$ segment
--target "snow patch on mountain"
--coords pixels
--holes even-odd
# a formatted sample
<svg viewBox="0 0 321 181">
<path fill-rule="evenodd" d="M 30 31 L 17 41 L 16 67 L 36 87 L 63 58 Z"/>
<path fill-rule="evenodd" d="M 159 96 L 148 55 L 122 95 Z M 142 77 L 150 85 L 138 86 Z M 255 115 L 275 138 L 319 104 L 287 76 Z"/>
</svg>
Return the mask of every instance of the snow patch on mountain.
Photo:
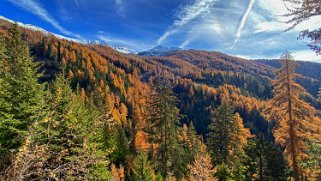
<svg viewBox="0 0 321 181">
<path fill-rule="evenodd" d="M 18 26 L 34 31 L 38 31 L 48 36 L 54 36 L 60 39 L 64 39 L 65 40 L 83 44 L 91 44 L 106 45 L 111 47 L 115 50 L 122 53 L 129 54 L 138 54 L 138 51 L 125 47 L 118 46 L 114 46 L 110 45 L 105 42 L 96 40 L 95 41 L 83 40 L 72 38 L 57 34 L 50 32 L 40 27 L 29 24 L 25 24 L 20 22 L 14 21 L 3 16 L 0 16 L 0 19 L 7 21 L 14 24 L 15 22 Z"/>
<path fill-rule="evenodd" d="M 127 47 L 117 46 L 112 46 L 113 49 L 119 52 L 127 54 L 138 54 L 138 51 L 132 49 Z"/>
<path fill-rule="evenodd" d="M 162 56 L 174 51 L 178 51 L 183 49 L 177 47 L 173 47 L 169 48 L 164 46 L 157 46 L 149 50 L 142 52 L 138 53 L 138 55 L 147 56 Z"/>
</svg>

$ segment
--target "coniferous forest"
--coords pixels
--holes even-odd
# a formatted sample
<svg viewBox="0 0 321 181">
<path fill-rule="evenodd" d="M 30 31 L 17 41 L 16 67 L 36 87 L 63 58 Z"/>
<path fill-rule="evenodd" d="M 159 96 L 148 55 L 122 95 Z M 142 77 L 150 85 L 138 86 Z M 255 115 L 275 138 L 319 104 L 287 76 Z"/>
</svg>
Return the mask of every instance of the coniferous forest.
<svg viewBox="0 0 321 181">
<path fill-rule="evenodd" d="M 166 181 L 178 180 L 195 181 L 286 181 L 291 180 L 298 181 L 321 180 L 321 88 L 321 64 L 317 63 L 296 61 L 290 51 L 284 51 L 277 60 L 248 60 L 227 55 L 219 52 L 198 50 L 175 50 L 159 56 L 146 56 L 120 53 L 105 45 L 75 42 L 26 28 L 4 20 L 0 20 L 0 181 L 59 180 Z M 310 17 L 321 14 L 319 0 L 286 1 L 301 3 L 300 8 L 289 10 L 289 31 L 296 26 Z M 311 53 L 320 54 L 320 29 L 302 31 L 298 38 L 310 40 Z"/>
</svg>

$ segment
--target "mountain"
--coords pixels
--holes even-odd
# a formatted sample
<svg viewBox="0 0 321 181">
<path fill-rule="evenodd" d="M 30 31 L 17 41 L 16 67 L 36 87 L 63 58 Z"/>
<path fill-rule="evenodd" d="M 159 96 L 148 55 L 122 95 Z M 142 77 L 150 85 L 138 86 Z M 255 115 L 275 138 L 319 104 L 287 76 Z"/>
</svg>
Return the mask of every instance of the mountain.
<svg viewBox="0 0 321 181">
<path fill-rule="evenodd" d="M 30 46 L 33 57 L 41 63 L 44 74 L 42 81 L 51 81 L 63 67 L 72 81 L 72 86 L 75 90 L 77 86 L 85 90 L 87 95 L 94 95 L 105 90 L 109 91 L 117 102 L 114 109 L 119 110 L 122 103 L 128 110 L 128 118 L 132 118 L 134 109 L 140 106 L 134 101 L 146 97 L 150 88 L 148 82 L 156 77 L 167 77 L 173 84 L 173 88 L 179 100 L 179 107 L 182 114 L 187 115 L 181 122 L 186 123 L 193 122 L 198 133 L 206 136 L 211 113 L 219 104 L 222 96 L 229 96 L 233 100 L 236 111 L 240 114 L 246 126 L 251 129 L 252 133 L 263 133 L 270 136 L 268 126 L 260 113 L 266 100 L 272 97 L 271 80 L 277 67 L 263 61 L 252 61 L 224 54 L 219 52 L 198 50 L 182 50 L 178 48 L 170 48 L 159 46 L 137 55 L 118 52 L 126 49 L 120 48 L 117 52 L 114 47 L 107 46 L 99 42 L 86 43 L 73 41 L 22 26 L 21 28 Z M 308 101 L 316 107 L 320 107 L 315 98 L 318 89 L 321 85 L 321 77 L 317 75 L 311 75 L 311 70 L 318 64 L 307 62 L 301 67 L 303 76 L 299 82 L 309 91 L 310 95 L 306 95 Z M 6 33 L 12 22 L 0 20 L 0 31 Z M 117 110 L 114 116 L 119 117 Z"/>
<path fill-rule="evenodd" d="M 0 20 L 1 20 L 12 23 L 12 24 L 15 23 L 19 26 L 33 31 L 37 31 L 42 33 L 48 36 L 50 36 L 48 35 L 54 36 L 58 38 L 63 39 L 70 41 L 80 43 L 87 44 L 90 42 L 88 41 L 82 40 L 68 37 L 61 35 L 50 32 L 40 27 L 29 24 L 25 24 L 20 22 L 14 21 L 3 16 L 0 16 Z"/>
<path fill-rule="evenodd" d="M 297 66 L 296 67 L 296 72 L 302 75 L 316 79 L 320 81 L 321 81 L 321 63 L 302 61 L 296 61 Z M 275 68 L 280 68 L 281 66 L 281 62 L 280 64 L 279 60 L 271 59 L 273 60 L 256 60 L 254 61 L 263 64 L 268 65 Z"/>
<path fill-rule="evenodd" d="M 82 40 L 68 37 L 50 32 L 42 28 L 30 24 L 26 24 L 19 22 L 14 21 L 3 16 L 0 16 L 0 20 L 4 20 L 4 21 L 12 23 L 16 23 L 19 26 L 33 31 L 37 31 L 49 36 L 49 35 L 57 37 L 57 38 L 66 40 L 79 43 L 86 44 L 90 44 L 105 45 L 110 46 L 117 51 L 122 53 L 129 54 L 138 54 L 138 51 L 132 49 L 127 47 L 121 46 L 113 46 L 108 44 L 107 42 L 98 40 L 91 41 L 87 40 Z"/>
<path fill-rule="evenodd" d="M 112 48 L 119 52 L 127 54 L 138 54 L 138 51 L 132 49 L 127 47 L 119 46 L 112 46 Z"/>
<path fill-rule="evenodd" d="M 130 173 L 133 167 L 157 163 L 147 156 L 137 160 L 136 153 L 142 153 L 162 145 L 155 142 L 164 132 L 171 131 L 168 135 L 178 137 L 168 143 L 178 148 L 170 152 L 180 156 L 169 157 L 176 164 L 188 166 L 195 159 L 187 154 L 193 153 L 197 155 L 200 142 L 199 137 L 206 143 L 215 140 L 211 135 L 218 133 L 208 128 L 226 129 L 223 134 L 231 133 L 236 146 L 242 139 L 246 143 L 247 138 L 263 136 L 266 141 L 274 142 L 272 125 L 261 112 L 269 105 L 273 88 L 271 83 L 280 65 L 277 60 L 259 60 L 253 61 L 228 55 L 220 52 L 197 50 L 184 50 L 159 46 L 139 54 L 134 54 L 130 49 L 122 47 L 111 47 L 100 41 L 84 42 L 61 37 L 32 26 L 20 24 L 18 28 L 22 33 L 22 42 L 19 31 L 8 31 L 13 26 L 11 21 L 0 19 L 0 33 L 9 43 L 1 43 L 2 57 L 2 74 L 1 80 L 4 84 L 1 94 L 1 102 L 6 103 L 1 115 L 5 115 L 1 129 L 16 132 L 16 129 L 8 129 L 14 122 L 20 130 L 19 120 L 24 120 L 31 108 L 24 103 L 34 97 L 25 92 L 27 85 L 44 83 L 46 93 L 42 95 L 46 101 L 34 101 L 39 103 L 39 108 L 32 109 L 37 118 L 43 113 L 45 119 L 35 122 L 35 129 L 31 129 L 32 139 L 37 138 L 44 147 L 38 148 L 38 142 L 21 142 L 17 164 L 21 160 L 23 168 L 26 161 L 31 160 L 32 166 L 26 170 L 33 172 L 28 178 L 36 178 L 34 170 L 46 170 L 37 174 L 47 173 L 47 167 L 55 170 L 61 166 L 61 160 L 70 163 L 77 159 L 74 175 L 79 179 L 79 175 L 84 175 L 87 169 L 94 169 L 92 179 L 101 174 L 103 180 L 108 180 L 109 168 L 115 179 Z M 298 107 L 304 103 L 301 98 L 312 105 L 308 108 L 318 113 L 308 120 L 319 121 L 320 117 L 321 103 L 316 98 L 318 89 L 321 85 L 320 64 L 305 62 L 298 62 L 297 72 L 303 75 L 296 80 L 308 91 L 302 93 Z M 6 151 L 5 164 L 0 164 L 0 176 L 10 162 L 13 152 Z M 7 138 L 22 139 L 18 136 L 9 136 L 12 134 L 1 134 Z M 7 121 L 18 112 L 20 116 L 12 121 Z M 236 128 L 221 123 L 238 123 Z M 16 105 L 20 106 L 27 114 L 21 114 Z M 25 76 L 32 69 L 34 74 L 29 74 L 27 83 Z M 35 72 L 42 72 L 39 78 L 34 76 Z M 77 168 L 86 164 L 83 171 Z M 284 160 L 280 148 L 280 160 Z M 32 92 L 37 93 L 39 89 L 34 88 Z M 23 65 L 20 70 L 15 64 Z M 13 167 L 20 169 L 20 163 Z M 31 56 L 23 57 L 30 51 Z M 63 169 L 69 172 L 69 166 Z M 8 109 L 12 114 L 6 114 Z M 23 130 L 29 130 L 28 125 Z M 46 146 L 48 141 L 52 146 Z M 278 165 L 283 162 L 276 161 Z M 19 87 L 18 91 L 12 91 Z M 22 107 L 18 103 L 23 102 Z"/>
<path fill-rule="evenodd" d="M 157 46 L 149 50 L 142 52 L 138 53 L 138 55 L 145 56 L 162 56 L 174 51 L 182 50 L 181 48 L 175 47 L 171 47 L 171 48 L 163 46 Z"/>
<path fill-rule="evenodd" d="M 274 76 L 274 73 L 278 67 L 269 64 L 261 61 L 252 61 L 236 57 L 213 51 L 193 50 L 183 50 L 179 51 L 174 51 L 162 56 L 147 57 L 143 57 L 144 59 L 162 64 L 163 66 L 171 69 L 178 75 L 182 77 L 191 79 L 199 83 L 203 83 L 217 87 L 218 86 L 227 83 L 239 87 L 243 90 L 252 94 L 252 96 L 257 96 L 262 98 L 271 96 L 271 92 L 265 92 L 269 90 L 257 85 L 260 84 L 266 85 Z M 297 72 L 303 75 L 298 81 L 307 89 L 310 94 L 316 96 L 321 85 L 321 76 L 319 70 L 321 64 L 310 62 L 301 62 L 297 68 Z M 226 77 L 236 77 L 239 79 L 249 79 L 245 81 L 243 80 L 230 80 Z M 225 75 L 225 80 L 221 78 L 221 73 Z M 249 81 L 255 81 L 256 85 L 249 83 Z"/>
</svg>

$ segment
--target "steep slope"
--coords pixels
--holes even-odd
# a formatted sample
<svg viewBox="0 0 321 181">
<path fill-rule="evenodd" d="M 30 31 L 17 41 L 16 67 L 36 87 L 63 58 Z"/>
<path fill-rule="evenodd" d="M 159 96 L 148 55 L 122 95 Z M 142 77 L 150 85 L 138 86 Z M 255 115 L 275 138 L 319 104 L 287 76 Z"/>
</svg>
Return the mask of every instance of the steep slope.
<svg viewBox="0 0 321 181">
<path fill-rule="evenodd" d="M 113 117 L 121 124 L 130 125 L 134 128 L 141 116 L 150 88 L 148 84 L 149 79 L 157 76 L 166 77 L 172 81 L 175 93 L 179 99 L 179 106 L 182 113 L 187 116 L 181 121 L 189 124 L 193 120 L 198 133 L 206 135 L 210 116 L 223 99 L 228 97 L 232 100 L 236 110 L 242 117 L 246 126 L 254 133 L 262 132 L 268 135 L 269 129 L 260 113 L 265 104 L 264 100 L 271 97 L 271 89 L 270 80 L 274 75 L 275 68 L 264 63 L 251 61 L 234 57 L 217 52 L 212 52 L 196 50 L 182 50 L 172 51 L 162 56 L 149 56 L 127 55 L 116 51 L 112 48 L 105 45 L 87 44 L 71 41 L 37 31 L 21 28 L 24 33 L 24 37 L 30 45 L 32 53 L 36 61 L 40 62 L 44 72 L 43 81 L 50 81 L 55 78 L 55 75 L 63 69 L 67 72 L 68 77 L 72 79 L 72 86 L 76 89 L 78 85 L 86 96 L 100 96 L 107 97 L 112 110 Z M 12 23 L 0 20 L 0 31 L 5 34 Z M 314 86 L 308 82 L 305 87 Z M 309 77 L 305 79 L 314 79 Z"/>
<path fill-rule="evenodd" d="M 321 63 L 302 61 L 296 61 L 297 65 L 296 68 L 296 72 L 304 76 L 316 79 L 320 81 L 321 81 Z M 281 66 L 279 60 L 271 59 L 273 60 L 255 60 L 255 62 L 262 64 L 268 65 L 275 68 L 280 68 Z"/>
<path fill-rule="evenodd" d="M 296 71 L 297 73 L 302 75 L 303 76 L 298 79 L 298 81 L 308 92 L 314 96 L 317 96 L 319 89 L 321 86 L 321 63 L 302 61 L 297 61 Z M 281 64 L 280 64 L 279 60 L 255 60 L 255 62 L 262 64 L 268 65 L 274 68 L 280 68 Z"/>
<path fill-rule="evenodd" d="M 211 52 L 199 50 L 182 50 L 180 51 L 174 51 L 162 56 L 154 56 L 146 57 L 145 59 L 151 62 L 157 62 L 170 69 L 178 75 L 185 78 L 189 78 L 199 83 L 204 83 L 216 87 L 225 83 L 237 86 L 238 87 L 254 96 L 262 98 L 269 98 L 271 87 L 268 86 L 270 79 L 274 77 L 274 73 L 280 65 L 277 61 L 251 61 L 231 56 L 218 52 Z M 313 96 L 317 96 L 319 88 L 321 85 L 321 74 L 319 70 L 321 70 L 321 64 L 310 62 L 298 62 L 297 72 L 303 76 L 297 80 Z M 222 76 L 227 79 L 222 81 Z M 261 90 L 257 89 L 260 87 Z"/>
<path fill-rule="evenodd" d="M 157 46 L 149 50 L 143 52 L 139 52 L 138 55 L 145 56 L 160 56 L 165 55 L 171 52 L 181 50 L 183 49 L 177 47 L 173 47 L 169 48 L 164 46 Z"/>
</svg>

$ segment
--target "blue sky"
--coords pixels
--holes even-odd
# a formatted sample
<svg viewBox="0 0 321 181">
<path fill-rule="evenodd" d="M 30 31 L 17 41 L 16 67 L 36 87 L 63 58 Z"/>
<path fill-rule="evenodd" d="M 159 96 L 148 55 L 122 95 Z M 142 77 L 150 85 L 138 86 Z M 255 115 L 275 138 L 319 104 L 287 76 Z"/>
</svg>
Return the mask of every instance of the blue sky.
<svg viewBox="0 0 321 181">
<path fill-rule="evenodd" d="M 277 58 L 283 50 L 290 50 L 296 59 L 316 61 L 321 61 L 321 56 L 316 56 L 306 45 L 306 41 L 296 40 L 300 30 L 316 28 L 321 25 L 321 17 L 315 17 L 307 21 L 290 31 L 283 32 L 289 25 L 285 24 L 283 15 L 287 12 L 282 0 L 0 0 L 0 15 L 16 21 L 41 27 L 51 32 L 73 38 L 88 40 L 103 40 L 112 45 L 125 46 L 140 51 L 148 49 L 158 45 L 175 46 L 190 49 L 214 50 L 246 58 Z"/>
</svg>

